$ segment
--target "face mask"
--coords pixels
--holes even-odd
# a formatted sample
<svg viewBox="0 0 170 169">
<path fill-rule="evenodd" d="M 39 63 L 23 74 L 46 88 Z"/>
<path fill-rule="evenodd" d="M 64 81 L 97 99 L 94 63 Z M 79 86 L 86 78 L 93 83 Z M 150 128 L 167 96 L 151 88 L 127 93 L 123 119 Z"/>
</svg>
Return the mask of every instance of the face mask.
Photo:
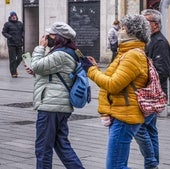
<svg viewBox="0 0 170 169">
<path fill-rule="evenodd" d="M 125 30 L 120 30 L 120 32 L 119 30 L 117 34 L 118 38 L 118 44 L 122 43 L 125 39 L 127 39 L 128 36 Z"/>
<path fill-rule="evenodd" d="M 118 31 L 118 35 L 117 33 L 118 37 L 118 44 L 123 43 L 121 42 L 125 42 L 131 40 L 135 40 L 138 38 L 131 36 L 129 36 L 126 32 L 125 30 L 122 30 Z"/>
<path fill-rule="evenodd" d="M 48 45 L 47 46 L 51 48 L 54 46 L 55 46 L 55 39 L 54 39 L 49 36 L 47 36 L 48 41 Z"/>
</svg>

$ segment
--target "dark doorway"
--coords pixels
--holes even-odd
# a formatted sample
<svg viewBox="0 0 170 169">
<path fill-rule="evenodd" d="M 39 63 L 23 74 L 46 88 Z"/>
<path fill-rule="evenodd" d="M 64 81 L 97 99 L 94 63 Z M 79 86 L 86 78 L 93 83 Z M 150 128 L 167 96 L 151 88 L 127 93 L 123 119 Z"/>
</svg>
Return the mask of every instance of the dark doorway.
<svg viewBox="0 0 170 169">
<path fill-rule="evenodd" d="M 79 0 L 73 1 L 75 0 L 69 0 L 68 3 L 68 23 L 73 27 L 77 34 L 76 40 L 75 40 L 78 47 L 82 52 L 85 55 L 90 55 L 95 57 L 96 61 L 99 61 L 100 55 L 100 1 L 98 0 L 90 0 L 82 1 L 84 0 Z"/>
<path fill-rule="evenodd" d="M 39 42 L 39 1 L 37 0 L 24 0 L 23 7 L 23 17 L 25 33 L 24 48 L 24 52 L 28 52 L 32 53 L 33 50 L 35 46 L 37 46 Z"/>
<path fill-rule="evenodd" d="M 159 8 L 160 0 L 147 0 L 147 9 L 154 9 L 159 10 Z"/>
</svg>

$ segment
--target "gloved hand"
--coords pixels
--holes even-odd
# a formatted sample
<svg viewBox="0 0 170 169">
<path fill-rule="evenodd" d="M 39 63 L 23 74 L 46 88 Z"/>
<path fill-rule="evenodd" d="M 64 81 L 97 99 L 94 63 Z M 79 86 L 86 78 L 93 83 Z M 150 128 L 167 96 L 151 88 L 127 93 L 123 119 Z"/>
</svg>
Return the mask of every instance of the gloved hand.
<svg viewBox="0 0 170 169">
<path fill-rule="evenodd" d="M 111 123 L 112 125 L 113 119 L 109 116 L 101 116 L 100 119 L 101 119 L 101 123 L 106 127 L 110 126 Z"/>
<path fill-rule="evenodd" d="M 90 60 L 86 57 L 82 58 L 84 59 L 80 59 L 80 60 L 82 64 L 83 69 L 87 72 L 90 67 L 94 65 L 89 61 Z"/>
</svg>

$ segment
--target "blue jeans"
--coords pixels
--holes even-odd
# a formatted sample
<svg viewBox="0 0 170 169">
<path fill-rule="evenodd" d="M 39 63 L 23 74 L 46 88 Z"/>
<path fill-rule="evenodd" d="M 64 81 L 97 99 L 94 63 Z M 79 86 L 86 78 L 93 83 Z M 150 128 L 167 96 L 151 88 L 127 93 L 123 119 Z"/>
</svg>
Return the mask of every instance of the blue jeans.
<svg viewBox="0 0 170 169">
<path fill-rule="evenodd" d="M 145 122 L 141 127 L 137 134 L 136 133 L 135 139 L 139 146 L 141 152 L 144 158 L 144 163 L 145 169 L 148 169 L 156 167 L 159 163 L 159 146 L 158 135 L 158 131 L 156 126 L 157 116 L 156 114 L 153 114 L 145 118 Z"/>
<path fill-rule="evenodd" d="M 72 113 L 51 112 L 42 111 L 38 111 L 38 115 L 36 125 L 36 137 L 35 150 L 37 161 L 37 169 L 52 169 L 52 165 L 53 149 L 54 149 L 56 153 L 64 165 L 67 169 L 84 169 L 81 162 L 72 148 L 68 139 L 68 136 L 69 132 L 67 123 L 68 119 L 71 114 Z"/>
<path fill-rule="evenodd" d="M 128 124 L 120 121 L 116 119 L 114 119 L 113 123 L 109 128 L 109 135 L 108 146 L 106 162 L 106 169 L 130 169 L 126 166 L 128 165 L 128 161 L 130 149 L 130 144 L 134 136 L 140 128 L 141 124 Z"/>
</svg>

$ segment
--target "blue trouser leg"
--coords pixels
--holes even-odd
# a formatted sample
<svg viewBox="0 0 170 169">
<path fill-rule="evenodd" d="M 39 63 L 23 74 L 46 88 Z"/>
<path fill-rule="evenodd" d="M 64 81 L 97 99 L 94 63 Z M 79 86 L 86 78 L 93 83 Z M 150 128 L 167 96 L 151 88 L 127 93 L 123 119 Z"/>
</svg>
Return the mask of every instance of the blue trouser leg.
<svg viewBox="0 0 170 169">
<path fill-rule="evenodd" d="M 56 153 L 67 169 L 84 169 L 81 162 L 72 148 L 70 143 L 68 139 L 68 136 L 69 132 L 67 122 L 64 120 L 67 119 L 69 117 L 67 113 L 65 116 L 65 119 L 60 121 L 60 129 L 59 127 L 56 135 L 54 148 Z"/>
<path fill-rule="evenodd" d="M 156 125 L 157 117 L 156 113 L 145 118 L 145 123 L 143 124 L 142 125 L 135 137 L 135 139 L 139 146 L 141 152 L 144 158 L 144 163 L 145 169 L 149 169 L 155 167 L 159 164 L 159 148 L 158 133 Z"/>
<path fill-rule="evenodd" d="M 67 123 L 68 119 L 71 114 L 71 113 L 50 112 L 38 111 L 38 116 L 36 126 L 37 131 L 36 136 L 36 143 L 35 148 L 37 160 L 37 169 L 52 169 L 52 165 L 53 149 L 54 148 L 57 154 L 67 169 L 84 169 L 81 163 L 76 154 L 72 148 L 68 139 L 68 128 Z"/>
<path fill-rule="evenodd" d="M 142 124 L 128 124 L 115 119 L 113 123 L 109 128 L 109 133 L 108 148 L 106 162 L 106 169 L 129 169 L 127 166 L 129 155 L 130 148 L 130 144 L 133 138 L 133 137 L 137 132 L 141 125 Z"/>
</svg>

